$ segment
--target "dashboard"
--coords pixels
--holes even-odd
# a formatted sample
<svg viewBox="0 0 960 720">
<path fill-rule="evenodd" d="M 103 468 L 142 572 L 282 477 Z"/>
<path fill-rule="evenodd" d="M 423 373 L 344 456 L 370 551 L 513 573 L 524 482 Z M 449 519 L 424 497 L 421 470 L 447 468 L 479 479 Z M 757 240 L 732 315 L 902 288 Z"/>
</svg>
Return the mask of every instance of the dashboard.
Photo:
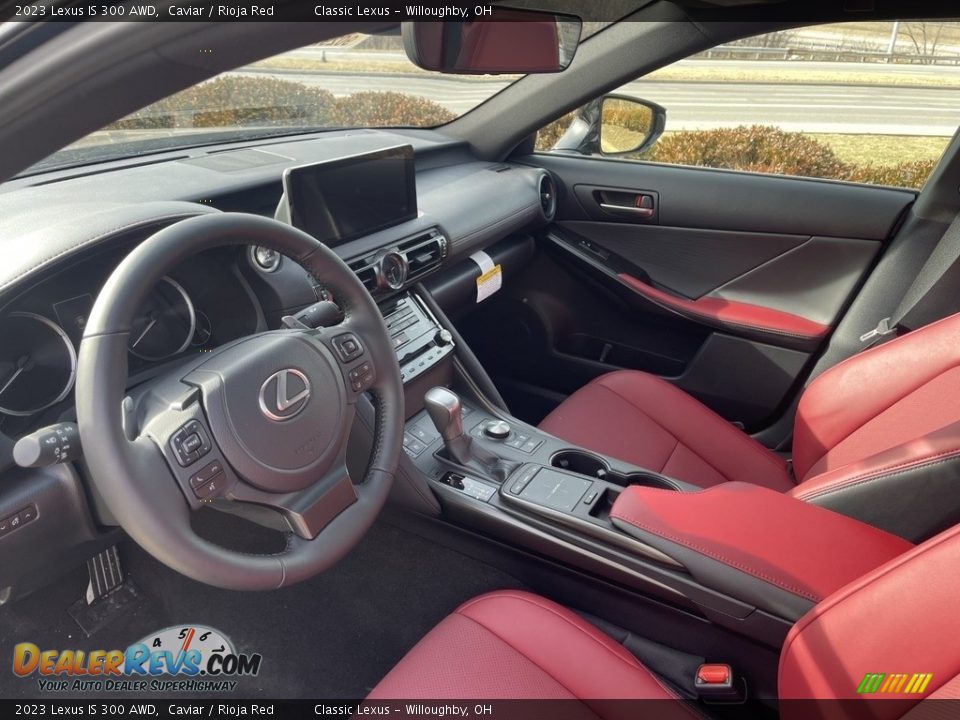
<svg viewBox="0 0 960 720">
<path fill-rule="evenodd" d="M 0 392 L 0 516 L 27 506 L 36 516 L 29 525 L 0 538 L 0 595 L 26 593 L 75 556 L 81 559 L 110 541 L 111 526 L 84 475 L 83 461 L 26 469 L 12 461 L 15 440 L 53 424 L 74 420 L 73 395 L 77 353 L 88 315 L 104 283 L 130 250 L 162 228 L 185 218 L 226 211 L 252 213 L 294 222 L 284 188 L 297 168 L 322 168 L 327 175 L 316 182 L 342 209 L 322 219 L 329 243 L 375 297 L 390 329 L 406 383 L 431 382 L 425 374 L 432 364 L 446 361 L 454 348 L 414 289 L 423 281 L 446 277 L 468 296 L 481 270 L 469 256 L 515 237 L 529 242 L 529 232 L 551 222 L 557 188 L 547 171 L 511 163 L 478 161 L 465 144 L 428 130 L 356 130 L 180 151 L 11 180 L 0 187 Z M 285 316 L 305 312 L 330 294 L 298 264 L 263 248 L 224 247 L 198 254 L 167 274 L 137 311 L 127 346 L 130 389 L 196 355 L 257 332 L 280 327 Z M 372 184 L 356 176 L 335 174 L 345 159 L 401 156 L 403 166 L 371 193 Z M 366 217 L 354 205 L 372 202 Z"/>
<path fill-rule="evenodd" d="M 0 385 L 0 432 L 15 438 L 41 424 L 58 421 L 65 411 L 69 416 L 79 345 L 93 302 L 111 272 L 132 247 L 128 242 L 89 254 L 48 275 L 4 305 L 0 315 Z M 136 313 L 128 345 L 131 382 L 136 383 L 171 362 L 203 352 L 266 327 L 255 296 L 241 274 L 236 251 L 227 249 L 198 255 L 163 278 Z"/>
<path fill-rule="evenodd" d="M 372 293 L 383 296 L 403 289 L 507 234 L 544 219 L 539 195 L 543 172 L 512 165 L 476 162 L 464 146 L 427 131 L 394 132 L 354 131 L 301 140 L 225 149 L 214 147 L 126 166 L 78 170 L 44 176 L 42 186 L 29 179 L 8 182 L 0 193 L 0 248 L 14 261 L 0 273 L 0 407 L 0 432 L 12 438 L 69 415 L 77 351 L 85 321 L 102 284 L 131 248 L 164 225 L 190 215 L 221 210 L 273 215 L 290 222 L 291 203 L 282 201 L 298 173 L 323 171 L 327 187 L 348 186 L 332 207 L 369 203 L 365 212 L 394 201 L 392 195 L 408 198 L 399 222 L 378 222 L 373 232 L 351 233 L 334 245 Z M 137 312 L 130 339 L 130 371 L 132 383 L 178 359 L 279 324 L 282 316 L 317 301 L 324 293 L 301 268 L 261 247 L 242 252 L 224 250 L 199 255 L 164 278 Z M 391 183 L 371 183 L 356 170 L 377 157 L 376 174 L 392 172 Z M 386 171 L 383 162 L 399 151 L 404 170 Z M 357 224 L 357 217 L 340 218 L 331 212 L 333 226 Z"/>
</svg>

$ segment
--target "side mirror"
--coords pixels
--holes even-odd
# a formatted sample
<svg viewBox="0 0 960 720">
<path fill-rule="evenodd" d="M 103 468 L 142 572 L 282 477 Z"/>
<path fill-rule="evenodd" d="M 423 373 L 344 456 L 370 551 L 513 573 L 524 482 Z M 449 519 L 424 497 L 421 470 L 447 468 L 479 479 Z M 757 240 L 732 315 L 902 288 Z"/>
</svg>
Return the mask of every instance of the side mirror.
<svg viewBox="0 0 960 720">
<path fill-rule="evenodd" d="M 507 74 L 550 73 L 562 71 L 572 62 L 580 39 L 583 24 L 578 17 L 492 6 L 490 15 L 481 20 L 467 21 L 419 21 L 401 23 L 401 33 L 405 51 L 411 62 L 426 70 L 462 74 Z"/>
<path fill-rule="evenodd" d="M 602 155 L 617 155 L 642 153 L 654 144 L 664 132 L 666 120 L 666 110 L 658 104 L 643 100 L 619 95 L 608 95 L 602 98 L 600 112 L 599 148 Z"/>
<path fill-rule="evenodd" d="M 651 147 L 660 137 L 664 131 L 666 122 L 666 109 L 656 103 L 627 96 L 610 94 L 595 100 L 579 109 L 559 141 L 553 146 L 552 151 L 571 152 L 587 155 L 599 155 L 613 156 L 642 153 Z"/>
</svg>

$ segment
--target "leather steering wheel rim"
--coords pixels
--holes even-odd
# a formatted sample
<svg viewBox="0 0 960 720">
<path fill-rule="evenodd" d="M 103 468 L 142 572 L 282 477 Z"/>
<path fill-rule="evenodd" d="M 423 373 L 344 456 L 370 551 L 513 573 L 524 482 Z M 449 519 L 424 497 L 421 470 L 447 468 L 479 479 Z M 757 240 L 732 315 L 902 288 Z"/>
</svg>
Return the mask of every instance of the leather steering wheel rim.
<svg viewBox="0 0 960 720">
<path fill-rule="evenodd" d="M 273 589 L 304 580 L 328 568 L 356 544 L 376 518 L 388 494 L 400 456 L 404 422 L 403 386 L 396 357 L 381 315 L 371 295 L 344 262 L 328 248 L 304 232 L 276 221 L 253 215 L 226 213 L 193 217 L 164 228 L 137 246 L 115 269 L 98 296 L 85 329 L 78 356 L 76 406 L 81 440 L 93 483 L 117 521 L 132 538 L 159 561 L 192 578 L 219 587 L 244 590 Z M 130 440 L 124 430 L 122 406 L 127 390 L 128 339 L 135 312 L 162 277 L 198 252 L 230 245 L 259 245 L 278 251 L 305 268 L 334 295 L 344 314 L 344 326 L 362 340 L 364 353 L 377 372 L 371 386 L 364 388 L 372 397 L 376 415 L 373 447 L 364 482 L 353 485 L 357 497 L 325 524 L 313 540 L 291 533 L 285 551 L 271 555 L 252 555 L 224 548 L 199 537 L 190 527 L 191 501 L 189 493 L 170 490 L 170 463 L 157 439 L 141 435 Z M 167 468 L 168 477 L 158 478 L 161 468 Z"/>
</svg>

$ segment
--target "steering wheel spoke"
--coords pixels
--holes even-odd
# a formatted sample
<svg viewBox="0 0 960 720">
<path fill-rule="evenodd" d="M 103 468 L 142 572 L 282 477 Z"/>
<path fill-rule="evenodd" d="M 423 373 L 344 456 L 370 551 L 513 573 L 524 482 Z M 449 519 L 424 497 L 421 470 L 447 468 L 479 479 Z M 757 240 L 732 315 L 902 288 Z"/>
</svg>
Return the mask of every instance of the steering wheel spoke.
<svg viewBox="0 0 960 720">
<path fill-rule="evenodd" d="M 349 473 L 344 452 L 336 463 L 316 483 L 301 491 L 282 494 L 268 493 L 243 483 L 236 484 L 225 495 L 230 501 L 272 510 L 284 518 L 295 535 L 306 540 L 313 540 L 337 516 L 357 501 L 358 496 Z M 249 514 L 248 518 L 256 522 L 260 522 L 256 514 Z"/>
</svg>

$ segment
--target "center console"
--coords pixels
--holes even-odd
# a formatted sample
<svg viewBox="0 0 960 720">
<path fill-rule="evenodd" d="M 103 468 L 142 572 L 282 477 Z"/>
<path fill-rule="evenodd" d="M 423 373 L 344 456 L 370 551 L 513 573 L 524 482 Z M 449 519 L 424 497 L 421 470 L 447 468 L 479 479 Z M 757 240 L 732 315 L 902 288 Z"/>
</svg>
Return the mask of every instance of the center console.
<svg viewBox="0 0 960 720">
<path fill-rule="evenodd" d="M 681 606 L 687 605 L 710 620 L 777 648 L 793 624 L 824 596 L 911 547 L 909 543 L 857 521 L 758 486 L 730 482 L 707 490 L 579 449 L 478 402 L 464 401 L 443 387 L 426 392 L 426 408 L 408 419 L 404 441 L 405 455 L 419 477 L 425 478 L 447 518 L 632 585 Z M 843 547 L 844 560 L 824 560 Z M 594 562 L 584 562 L 582 554 L 593 556 Z"/>
</svg>

